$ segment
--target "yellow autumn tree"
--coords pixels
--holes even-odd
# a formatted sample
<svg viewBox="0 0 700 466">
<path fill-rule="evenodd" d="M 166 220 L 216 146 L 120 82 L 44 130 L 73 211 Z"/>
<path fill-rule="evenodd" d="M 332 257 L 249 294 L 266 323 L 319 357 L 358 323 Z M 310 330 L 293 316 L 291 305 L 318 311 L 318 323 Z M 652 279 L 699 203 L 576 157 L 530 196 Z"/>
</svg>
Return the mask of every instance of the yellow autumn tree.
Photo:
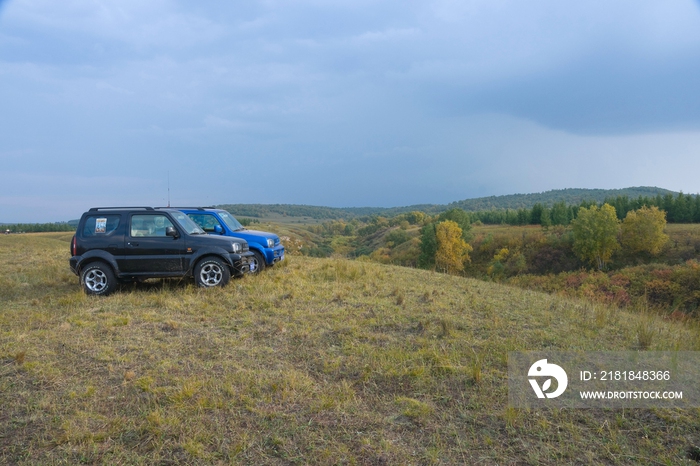
<svg viewBox="0 0 700 466">
<path fill-rule="evenodd" d="M 650 208 L 645 206 L 637 210 L 628 212 L 621 226 L 621 241 L 624 247 L 632 252 L 647 252 L 652 255 L 658 255 L 669 238 L 664 232 L 666 224 L 666 213 L 655 206 Z"/>
<path fill-rule="evenodd" d="M 456 222 L 449 220 L 438 223 L 436 229 L 437 249 L 435 257 L 435 263 L 437 270 L 449 273 L 457 273 L 463 271 L 465 262 L 470 262 L 469 254 L 472 250 L 472 247 L 462 239 L 462 230 Z"/>
<path fill-rule="evenodd" d="M 619 230 L 619 221 L 614 207 L 606 203 L 601 208 L 594 205 L 589 208 L 580 208 L 576 219 L 572 222 L 574 242 L 573 247 L 575 253 L 583 260 L 588 260 L 597 265 L 599 270 L 604 269 L 606 263 L 620 246 L 617 238 Z"/>
</svg>

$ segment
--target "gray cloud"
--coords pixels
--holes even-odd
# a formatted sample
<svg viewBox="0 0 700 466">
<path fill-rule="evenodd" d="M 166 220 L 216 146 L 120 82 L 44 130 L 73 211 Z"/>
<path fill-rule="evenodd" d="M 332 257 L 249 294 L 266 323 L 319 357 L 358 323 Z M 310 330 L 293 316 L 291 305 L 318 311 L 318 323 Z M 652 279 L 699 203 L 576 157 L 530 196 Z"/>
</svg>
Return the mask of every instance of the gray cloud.
<svg viewBox="0 0 700 466">
<path fill-rule="evenodd" d="M 174 192 L 183 203 L 280 202 L 334 205 L 393 205 L 453 201 L 467 197 L 568 187 L 619 187 L 644 184 L 697 192 L 697 184 L 685 174 L 698 168 L 694 152 L 700 121 L 696 78 L 699 74 L 700 16 L 697 2 L 680 0 L 668 2 L 640 1 L 564 3 L 553 0 L 522 2 L 501 0 L 455 1 L 266 1 L 234 3 L 159 0 L 151 2 L 16 0 L 0 4 L 0 160 L 3 164 L 0 187 L 0 222 L 72 218 L 95 202 L 162 204 L 168 170 Z M 82 196 L 84 185 L 100 186 L 99 197 Z M 660 169 L 653 160 L 668 160 Z"/>
</svg>

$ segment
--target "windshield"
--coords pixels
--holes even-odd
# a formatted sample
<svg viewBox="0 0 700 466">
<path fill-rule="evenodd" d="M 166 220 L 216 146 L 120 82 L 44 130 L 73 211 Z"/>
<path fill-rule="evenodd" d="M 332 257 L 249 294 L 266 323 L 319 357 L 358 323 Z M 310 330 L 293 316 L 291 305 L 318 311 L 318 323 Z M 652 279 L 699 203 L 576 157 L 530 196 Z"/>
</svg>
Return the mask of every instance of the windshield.
<svg viewBox="0 0 700 466">
<path fill-rule="evenodd" d="M 170 213 L 177 221 L 187 234 L 207 234 L 200 227 L 185 214 L 181 212 Z"/>
<path fill-rule="evenodd" d="M 229 228 L 233 231 L 239 231 L 245 229 L 237 220 L 237 219 L 227 212 L 223 211 L 218 213 L 220 217 Z"/>
</svg>

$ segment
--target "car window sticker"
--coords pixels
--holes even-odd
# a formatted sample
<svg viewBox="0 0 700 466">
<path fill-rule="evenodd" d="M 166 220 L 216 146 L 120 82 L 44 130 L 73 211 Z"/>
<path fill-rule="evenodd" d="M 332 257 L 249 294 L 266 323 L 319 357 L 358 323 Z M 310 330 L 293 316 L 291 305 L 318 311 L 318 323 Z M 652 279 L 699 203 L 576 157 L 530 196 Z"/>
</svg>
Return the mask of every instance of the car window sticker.
<svg viewBox="0 0 700 466">
<path fill-rule="evenodd" d="M 105 218 L 98 218 L 96 219 L 95 228 L 95 233 L 98 234 L 102 234 L 106 233 L 106 229 L 107 219 Z"/>
</svg>

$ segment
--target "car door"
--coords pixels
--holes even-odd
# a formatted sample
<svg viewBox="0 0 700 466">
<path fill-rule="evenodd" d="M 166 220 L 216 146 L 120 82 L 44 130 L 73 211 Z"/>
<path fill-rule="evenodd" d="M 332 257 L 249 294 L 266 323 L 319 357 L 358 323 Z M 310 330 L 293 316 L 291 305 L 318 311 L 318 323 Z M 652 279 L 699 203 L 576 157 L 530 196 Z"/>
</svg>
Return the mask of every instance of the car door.
<svg viewBox="0 0 700 466">
<path fill-rule="evenodd" d="M 130 215 L 129 226 L 125 241 L 125 254 L 123 264 L 119 265 L 123 272 L 138 275 L 178 276 L 184 273 L 183 264 L 183 257 L 185 253 L 185 239 L 182 234 L 175 238 L 166 235 L 166 227 L 172 227 L 179 231 L 167 215 L 162 213 L 135 213 Z"/>
</svg>

